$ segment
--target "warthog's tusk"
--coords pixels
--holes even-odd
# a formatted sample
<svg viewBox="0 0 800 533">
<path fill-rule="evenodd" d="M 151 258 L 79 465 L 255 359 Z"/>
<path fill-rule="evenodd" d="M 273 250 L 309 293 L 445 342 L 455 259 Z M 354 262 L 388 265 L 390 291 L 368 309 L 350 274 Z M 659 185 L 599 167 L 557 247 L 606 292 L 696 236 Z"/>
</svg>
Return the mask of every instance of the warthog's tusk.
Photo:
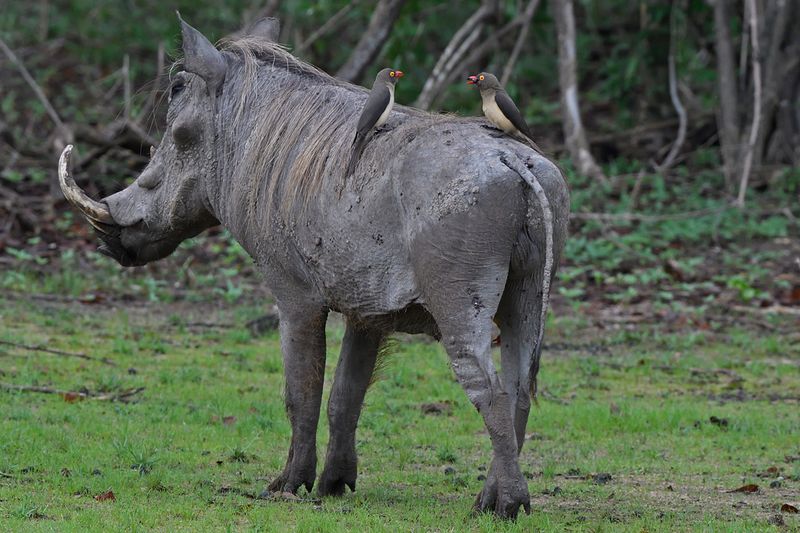
<svg viewBox="0 0 800 533">
<path fill-rule="evenodd" d="M 78 186 L 69 172 L 68 167 L 73 145 L 67 145 L 60 156 L 58 169 L 59 181 L 61 189 L 66 199 L 83 213 L 94 227 L 99 229 L 96 223 L 116 225 L 106 205 L 92 199 Z"/>
</svg>

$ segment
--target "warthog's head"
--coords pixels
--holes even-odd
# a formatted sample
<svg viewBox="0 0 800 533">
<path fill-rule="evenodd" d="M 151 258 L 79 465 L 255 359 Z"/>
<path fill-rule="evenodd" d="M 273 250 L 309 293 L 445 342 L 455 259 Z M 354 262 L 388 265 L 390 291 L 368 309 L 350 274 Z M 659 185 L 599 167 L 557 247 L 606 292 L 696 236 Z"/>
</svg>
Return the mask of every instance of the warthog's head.
<svg viewBox="0 0 800 533">
<path fill-rule="evenodd" d="M 130 186 L 98 202 L 91 199 L 78 187 L 69 172 L 69 162 L 72 146 L 66 146 L 59 163 L 60 185 L 67 200 L 79 209 L 97 231 L 102 243 L 99 250 L 125 266 L 138 266 L 167 256 L 184 240 L 218 223 L 209 205 L 208 186 L 216 179 L 217 165 L 215 146 L 215 119 L 217 99 L 225 79 L 226 63 L 222 54 L 198 31 L 182 21 L 184 70 L 173 76 L 170 91 L 166 129 L 158 149 L 151 148 L 151 160 L 139 177 Z"/>
</svg>

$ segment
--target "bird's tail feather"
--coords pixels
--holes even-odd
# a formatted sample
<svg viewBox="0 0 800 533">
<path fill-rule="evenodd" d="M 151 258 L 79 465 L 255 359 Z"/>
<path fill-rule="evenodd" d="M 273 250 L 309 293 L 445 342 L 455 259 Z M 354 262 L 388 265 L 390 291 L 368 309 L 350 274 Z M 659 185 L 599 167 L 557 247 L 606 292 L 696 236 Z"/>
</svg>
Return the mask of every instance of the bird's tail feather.
<svg viewBox="0 0 800 533">
<path fill-rule="evenodd" d="M 353 142 L 351 156 L 347 168 L 345 176 L 346 178 L 352 175 L 362 154 L 365 143 L 366 136 L 360 133 L 357 133 Z"/>
</svg>

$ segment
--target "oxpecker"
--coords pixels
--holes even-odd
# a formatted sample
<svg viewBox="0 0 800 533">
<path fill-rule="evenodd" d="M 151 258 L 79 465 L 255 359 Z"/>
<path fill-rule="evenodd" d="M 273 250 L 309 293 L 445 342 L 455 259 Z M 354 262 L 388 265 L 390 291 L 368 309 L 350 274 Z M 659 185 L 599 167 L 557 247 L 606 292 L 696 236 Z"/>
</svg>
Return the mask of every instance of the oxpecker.
<svg viewBox="0 0 800 533">
<path fill-rule="evenodd" d="M 540 151 L 533 139 L 530 129 L 518 108 L 494 75 L 486 72 L 468 77 L 467 84 L 478 86 L 482 99 L 482 110 L 487 119 L 494 125 L 512 137 L 516 135 L 525 137 L 536 150 Z"/>
<path fill-rule="evenodd" d="M 385 124 L 391 112 L 394 102 L 394 91 L 397 80 L 403 76 L 403 71 L 386 68 L 378 73 L 370 93 L 367 99 L 359 119 L 353 144 L 353 148 L 346 175 L 348 176 L 352 173 L 366 143 L 368 134 L 374 129 L 379 128 Z"/>
</svg>

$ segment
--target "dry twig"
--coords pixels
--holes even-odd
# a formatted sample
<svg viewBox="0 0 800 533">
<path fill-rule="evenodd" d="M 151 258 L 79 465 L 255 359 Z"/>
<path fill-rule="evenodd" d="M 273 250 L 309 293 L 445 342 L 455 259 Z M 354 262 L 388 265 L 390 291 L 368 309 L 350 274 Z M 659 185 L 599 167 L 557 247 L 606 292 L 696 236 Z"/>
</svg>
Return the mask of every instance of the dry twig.
<svg viewBox="0 0 800 533">
<path fill-rule="evenodd" d="M 69 391 L 60 390 L 42 386 L 35 386 L 0 383 L 0 389 L 15 392 L 34 392 L 48 394 L 53 394 L 61 396 L 68 400 L 87 399 L 102 401 L 120 401 L 124 402 L 129 401 L 131 397 L 145 390 L 145 387 L 138 387 L 122 390 L 117 392 L 97 394 L 89 392 Z"/>
<path fill-rule="evenodd" d="M 74 352 L 69 352 L 53 349 L 38 345 L 30 345 L 3 340 L 0 340 L 0 344 L 10 346 L 15 348 L 52 354 L 60 356 L 78 358 L 93 361 L 97 361 L 110 366 L 116 366 L 116 363 L 106 358 L 97 358 L 84 353 Z"/>
<path fill-rule="evenodd" d="M 650 215 L 635 213 L 598 213 L 586 212 L 572 213 L 569 217 L 573 220 L 587 220 L 600 221 L 623 222 L 631 221 L 636 222 L 654 222 L 672 220 L 680 220 L 722 213 L 731 209 L 733 205 L 728 205 L 720 207 L 670 214 L 654 215 Z"/>
</svg>

